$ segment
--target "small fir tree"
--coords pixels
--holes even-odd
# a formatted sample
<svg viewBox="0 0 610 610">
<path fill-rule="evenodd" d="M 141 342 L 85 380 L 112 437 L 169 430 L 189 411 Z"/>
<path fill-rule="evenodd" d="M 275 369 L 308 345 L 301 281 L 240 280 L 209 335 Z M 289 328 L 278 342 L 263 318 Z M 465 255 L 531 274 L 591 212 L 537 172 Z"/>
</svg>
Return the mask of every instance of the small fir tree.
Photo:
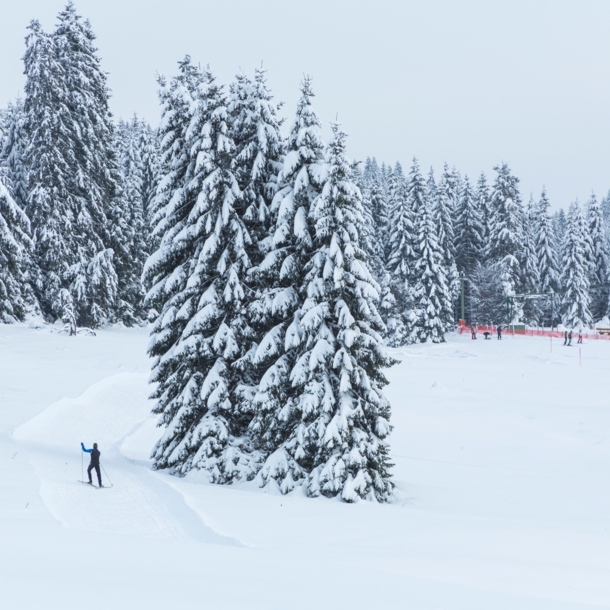
<svg viewBox="0 0 610 610">
<path fill-rule="evenodd" d="M 559 269 L 555 234 L 551 217 L 549 213 L 550 204 L 545 190 L 543 189 L 536 213 L 533 220 L 534 228 L 535 247 L 538 260 L 540 279 L 539 286 L 540 292 L 558 292 L 559 288 Z"/>
<path fill-rule="evenodd" d="M 438 229 L 437 225 L 438 219 L 433 212 L 432 203 L 426 198 L 421 203 L 417 219 L 419 251 L 420 256 L 415 269 L 416 276 L 414 296 L 415 300 L 417 323 L 414 332 L 414 339 L 419 342 L 431 342 L 435 343 L 444 342 L 444 334 L 447 326 L 446 315 L 451 309 L 451 298 L 447 285 L 447 276 L 443 258 L 443 253 L 436 237 Z"/>
<path fill-rule="evenodd" d="M 483 261 L 483 255 L 485 248 L 485 228 L 483 220 L 483 212 L 480 206 L 481 198 L 473 193 L 468 177 L 466 176 L 463 183 L 463 188 L 458 203 L 458 211 L 456 217 L 455 235 L 456 251 L 456 264 L 459 275 L 466 279 L 464 289 L 466 293 L 465 297 L 468 304 L 468 322 L 478 322 L 477 310 L 473 305 L 471 294 L 472 275 L 477 265 Z M 483 188 L 479 183 L 479 189 Z"/>
<path fill-rule="evenodd" d="M 585 234 L 585 222 L 579 205 L 577 201 L 569 207 L 562 262 L 562 280 L 563 294 L 561 304 L 562 321 L 565 326 L 572 328 L 591 325 L 592 320 L 590 309 L 590 294 L 588 249 Z"/>
<path fill-rule="evenodd" d="M 408 203 L 406 183 L 401 166 L 397 163 L 390 178 L 389 195 L 390 214 L 387 265 L 386 269 L 390 277 L 392 295 L 395 306 L 394 315 L 388 316 L 388 341 L 390 345 L 395 346 L 403 345 L 409 342 L 414 321 L 413 307 L 414 267 L 416 261 L 414 215 Z"/>
<path fill-rule="evenodd" d="M 524 238 L 523 233 L 523 213 L 520 194 L 518 188 L 518 178 L 512 175 L 508 167 L 505 163 L 494 168 L 497 174 L 490 201 L 491 216 L 490 221 L 490 230 L 487 257 L 494 262 L 504 284 L 506 296 L 520 291 L 520 267 L 519 260 L 522 255 Z M 519 318 L 519 312 L 515 313 Z"/>
<path fill-rule="evenodd" d="M 587 224 L 588 234 L 592 248 L 591 257 L 590 287 L 591 297 L 590 310 L 594 321 L 599 321 L 608 312 L 610 287 L 609 283 L 608 244 L 601 207 L 593 193 L 588 205 Z"/>
</svg>

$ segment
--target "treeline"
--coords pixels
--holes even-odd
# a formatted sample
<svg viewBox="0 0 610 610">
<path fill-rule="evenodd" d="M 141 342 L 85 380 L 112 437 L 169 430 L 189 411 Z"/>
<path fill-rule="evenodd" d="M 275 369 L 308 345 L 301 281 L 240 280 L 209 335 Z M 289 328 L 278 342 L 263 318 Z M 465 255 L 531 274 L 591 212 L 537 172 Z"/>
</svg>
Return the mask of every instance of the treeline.
<svg viewBox="0 0 610 610">
<path fill-rule="evenodd" d="M 443 320 L 447 320 L 444 330 L 453 326 L 461 314 L 461 289 L 463 281 L 466 323 L 497 324 L 518 321 L 534 326 L 548 326 L 561 323 L 571 328 L 591 325 L 608 315 L 610 287 L 608 259 L 610 230 L 610 194 L 600 203 L 593 194 L 584 209 L 575 201 L 566 215 L 562 209 L 551 215 L 549 201 L 544 189 L 538 201 L 531 198 L 525 207 L 519 189 L 519 181 L 504 163 L 496 167 L 492 184 L 482 173 L 476 184 L 446 166 L 437 181 L 432 170 L 424 180 L 415 159 L 407 177 L 400 164 L 379 167 L 375 159 L 367 159 L 362 175 L 357 175 L 369 221 L 365 237 L 375 276 L 382 289 L 381 311 L 388 330 L 387 341 L 395 345 L 442 337 Z M 507 295 L 548 295 L 534 300 L 515 298 L 511 307 L 512 320 L 507 319 Z M 427 229 L 428 213 L 433 217 L 432 240 Z M 425 289 L 424 277 L 434 288 Z"/>
</svg>

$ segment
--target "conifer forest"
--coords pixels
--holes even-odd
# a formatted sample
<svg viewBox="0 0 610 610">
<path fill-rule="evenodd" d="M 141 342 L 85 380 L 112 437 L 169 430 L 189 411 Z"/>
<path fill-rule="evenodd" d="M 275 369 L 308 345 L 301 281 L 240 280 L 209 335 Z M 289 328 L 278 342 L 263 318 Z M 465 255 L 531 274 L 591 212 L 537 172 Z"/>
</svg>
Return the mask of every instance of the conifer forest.
<svg viewBox="0 0 610 610">
<path fill-rule="evenodd" d="M 385 349 L 421 343 L 442 343 L 464 314 L 466 324 L 504 325 L 516 322 L 532 327 L 589 328 L 610 315 L 610 193 L 554 211 L 544 189 L 527 201 L 509 164 L 499 159 L 492 175 L 467 176 L 449 162 L 440 168 L 421 168 L 417 160 L 350 159 L 346 126 L 333 122 L 326 140 L 315 107 L 315 78 L 302 77 L 297 108 L 284 108 L 271 92 L 264 69 L 238 73 L 231 83 L 220 83 L 203 58 L 183 57 L 172 75 L 157 77 L 161 122 L 152 126 L 137 116 L 118 120 L 109 110 L 110 90 L 92 27 L 71 2 L 60 12 L 52 32 L 32 20 L 27 31 L 23 68 L 26 77 L 24 95 L 0 110 L 0 321 L 8 324 L 36 318 L 53 325 L 59 319 L 70 334 L 111 325 L 150 326 L 151 390 L 163 434 L 152 450 L 153 468 L 181 476 L 197 469 L 218 485 L 253 480 L 262 488 L 274 482 L 284 495 L 301 486 L 306 495 L 386 502 L 392 498 L 391 407 L 384 391 L 387 370 L 395 362 Z M 507 318 L 507 296 L 552 293 L 553 299 L 518 300 Z"/>
</svg>

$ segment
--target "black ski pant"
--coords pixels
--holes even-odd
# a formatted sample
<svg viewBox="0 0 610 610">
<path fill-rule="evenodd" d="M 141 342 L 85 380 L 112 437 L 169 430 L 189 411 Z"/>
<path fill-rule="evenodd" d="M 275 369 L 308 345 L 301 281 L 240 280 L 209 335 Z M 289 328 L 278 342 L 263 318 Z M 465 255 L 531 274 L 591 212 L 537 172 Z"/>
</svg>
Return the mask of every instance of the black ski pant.
<svg viewBox="0 0 610 610">
<path fill-rule="evenodd" d="M 101 487 L 102 483 L 100 467 L 99 464 L 90 464 L 87 470 L 89 481 L 89 483 L 92 483 L 92 477 L 91 473 L 92 469 L 95 469 L 97 476 L 99 486 Z"/>
</svg>

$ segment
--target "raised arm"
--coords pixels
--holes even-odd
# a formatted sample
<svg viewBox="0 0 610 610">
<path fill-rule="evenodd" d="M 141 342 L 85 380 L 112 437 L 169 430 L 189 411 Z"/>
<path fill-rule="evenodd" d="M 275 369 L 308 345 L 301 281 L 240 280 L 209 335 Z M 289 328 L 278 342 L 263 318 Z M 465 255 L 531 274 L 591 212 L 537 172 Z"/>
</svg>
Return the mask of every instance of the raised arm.
<svg viewBox="0 0 610 610">
<path fill-rule="evenodd" d="M 81 446 L 83 451 L 88 453 L 92 453 L 93 449 L 86 449 L 83 443 L 81 441 Z"/>
</svg>

